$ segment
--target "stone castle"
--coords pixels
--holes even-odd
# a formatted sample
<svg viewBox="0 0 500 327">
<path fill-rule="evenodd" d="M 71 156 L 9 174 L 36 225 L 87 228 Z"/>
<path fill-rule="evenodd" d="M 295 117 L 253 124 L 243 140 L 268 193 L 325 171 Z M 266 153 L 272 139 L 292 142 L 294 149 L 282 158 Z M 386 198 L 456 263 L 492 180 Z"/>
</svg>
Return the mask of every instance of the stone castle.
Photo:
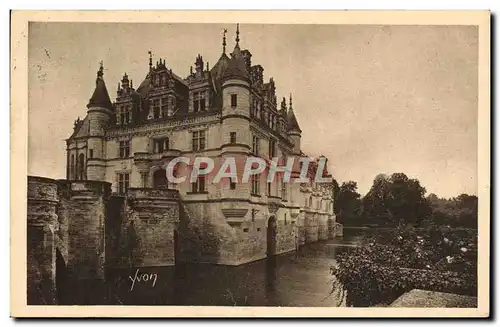
<svg viewBox="0 0 500 327">
<path fill-rule="evenodd" d="M 341 226 L 335 222 L 332 186 L 324 183 L 285 183 L 279 175 L 270 183 L 265 174 L 256 175 L 247 183 L 238 183 L 229 179 L 212 184 L 213 175 L 201 175 L 195 182 L 172 183 L 168 180 L 165 167 L 170 161 L 181 156 L 189 158 L 208 157 L 219 167 L 228 157 L 235 158 L 239 167 L 249 156 L 260 157 L 270 162 L 271 158 L 297 158 L 291 172 L 292 178 L 300 176 L 299 158 L 307 156 L 301 149 L 301 130 L 295 116 L 291 97 L 278 105 L 273 78 L 264 82 L 262 66 L 251 62 L 252 52 L 240 48 L 239 28 L 237 28 L 234 49 L 227 56 L 225 32 L 221 56 L 212 68 L 199 54 L 187 78 L 178 77 L 162 58 L 154 66 L 151 51 L 149 55 L 149 71 L 136 90 L 126 73 L 118 85 L 116 101 L 112 103 L 105 83 L 102 62 L 97 74 L 95 89 L 88 103 L 86 117 L 76 120 L 73 133 L 67 140 L 67 179 L 55 180 L 39 177 L 28 177 L 28 294 L 49 294 L 56 289 L 57 275 L 62 273 L 71 280 L 104 279 L 106 268 L 167 266 L 185 262 L 238 265 L 295 250 L 301 245 L 331 238 L 341 232 Z M 175 175 L 189 175 L 191 165 L 176 165 Z M 313 176 L 318 163 L 312 160 L 310 172 Z M 330 176 L 325 168 L 322 175 Z"/>
</svg>

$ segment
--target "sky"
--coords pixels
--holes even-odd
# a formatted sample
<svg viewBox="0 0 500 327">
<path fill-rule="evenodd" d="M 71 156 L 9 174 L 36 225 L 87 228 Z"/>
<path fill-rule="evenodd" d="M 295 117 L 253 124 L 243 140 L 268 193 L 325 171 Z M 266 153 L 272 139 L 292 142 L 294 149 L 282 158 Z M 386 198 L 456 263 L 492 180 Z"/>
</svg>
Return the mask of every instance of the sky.
<svg viewBox="0 0 500 327">
<path fill-rule="evenodd" d="M 450 198 L 461 193 L 477 194 L 478 108 L 478 28 L 472 26 L 280 25 L 240 24 L 240 47 L 252 52 L 252 63 L 264 66 L 264 79 L 274 78 L 278 100 L 293 93 L 293 107 L 302 131 L 302 150 L 311 156 L 324 155 L 329 158 L 329 170 L 339 183 L 351 180 L 356 181 L 362 196 L 369 190 L 377 174 L 402 172 L 411 178 L 417 178 L 429 193 Z M 125 71 L 137 87 L 148 72 L 148 51 L 152 50 L 155 61 L 162 57 L 178 76 L 186 77 L 198 54 L 212 67 L 222 53 L 222 29 L 228 29 L 228 53 L 234 48 L 236 26 L 223 24 L 53 23 L 30 23 L 28 47 L 28 88 L 29 92 L 28 125 L 28 174 L 53 178 L 65 178 L 66 161 L 65 140 L 72 134 L 74 120 L 86 116 L 86 106 L 95 86 L 95 78 L 101 59 L 104 64 L 104 77 L 111 99 L 115 99 L 117 85 Z"/>
</svg>

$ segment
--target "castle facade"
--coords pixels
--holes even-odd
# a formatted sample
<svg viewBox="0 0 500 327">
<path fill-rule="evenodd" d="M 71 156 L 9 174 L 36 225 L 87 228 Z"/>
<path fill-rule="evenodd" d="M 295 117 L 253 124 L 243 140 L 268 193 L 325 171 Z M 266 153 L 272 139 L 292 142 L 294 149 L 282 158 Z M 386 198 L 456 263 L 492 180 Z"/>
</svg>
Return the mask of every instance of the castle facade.
<svg viewBox="0 0 500 327">
<path fill-rule="evenodd" d="M 72 134 L 67 140 L 67 180 L 29 179 L 28 222 L 40 222 L 40 206 L 49 189 L 52 205 L 48 220 L 53 226 L 42 233 L 52 233 L 55 254 L 59 250 L 62 266 L 75 267 L 74 274 L 79 275 L 85 265 L 85 276 L 102 275 L 105 266 L 153 266 L 174 265 L 176 261 L 238 265 L 295 250 L 302 244 L 334 237 L 338 230 L 334 215 L 333 190 L 330 184 L 312 181 L 305 183 L 286 183 L 280 174 L 269 183 L 266 173 L 255 175 L 246 183 L 241 182 L 242 167 L 248 157 L 258 157 L 270 162 L 274 158 L 295 158 L 291 173 L 292 178 L 297 178 L 302 170 L 298 159 L 306 157 L 301 148 L 301 129 L 294 113 L 291 94 L 288 103 L 285 98 L 278 104 L 274 79 L 264 80 L 263 66 L 251 62 L 251 51 L 240 48 L 239 28 L 237 27 L 235 45 L 230 54 L 226 54 L 226 38 L 224 33 L 222 52 L 215 65 L 211 68 L 199 54 L 187 77 L 179 77 L 162 58 L 154 64 L 149 52 L 149 67 L 143 80 L 136 89 L 126 73 L 117 87 L 115 102 L 111 100 L 105 83 L 102 62 L 97 74 L 95 89 L 88 103 L 86 117 L 76 120 Z M 188 179 L 193 165 L 181 163 L 175 166 L 175 176 L 188 176 L 183 183 L 172 183 L 167 177 L 166 165 L 180 156 L 192 161 L 201 157 L 212 158 L 217 171 L 229 157 L 236 162 L 239 180 L 226 179 L 214 184 L 214 174 L 201 175 L 194 181 Z M 319 162 L 313 160 L 308 170 L 314 171 Z M 325 169 L 322 175 L 329 177 Z"/>
</svg>

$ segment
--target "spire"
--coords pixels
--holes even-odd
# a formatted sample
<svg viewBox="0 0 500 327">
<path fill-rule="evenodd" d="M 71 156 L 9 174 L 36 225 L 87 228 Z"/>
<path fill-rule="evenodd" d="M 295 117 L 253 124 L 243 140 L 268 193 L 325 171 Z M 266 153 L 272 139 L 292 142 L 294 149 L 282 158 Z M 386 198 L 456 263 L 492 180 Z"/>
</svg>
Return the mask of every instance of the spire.
<svg viewBox="0 0 500 327">
<path fill-rule="evenodd" d="M 97 85 L 97 80 L 101 79 L 102 81 L 103 77 L 103 62 L 101 59 L 100 63 L 100 67 L 97 73 L 97 76 L 96 83 Z"/>
<path fill-rule="evenodd" d="M 239 23 L 237 23 L 236 38 L 236 45 L 240 46 L 239 45 L 239 40 L 240 42 L 239 33 L 240 35 L 239 28 Z"/>
<path fill-rule="evenodd" d="M 292 100 L 292 95 L 290 92 L 289 108 L 287 116 L 287 120 L 288 130 L 289 132 L 294 131 L 301 133 L 301 130 L 298 123 L 294 113 L 293 111 Z"/>
<path fill-rule="evenodd" d="M 150 50 L 148 51 L 149 57 L 149 67 L 151 71 L 152 69 L 152 64 L 153 66 L 152 59 L 152 51 Z"/>
<path fill-rule="evenodd" d="M 284 96 L 282 99 L 281 106 L 281 110 L 286 111 L 287 107 L 286 103 L 286 99 Z"/>
<path fill-rule="evenodd" d="M 225 54 L 226 50 L 226 37 L 227 29 L 224 29 L 223 32 L 223 44 L 222 42 L 223 48 L 223 54 Z"/>
<path fill-rule="evenodd" d="M 101 60 L 99 70 L 97 71 L 96 86 L 87 106 L 88 108 L 95 107 L 100 107 L 108 109 L 113 111 L 113 107 L 106 87 L 103 77 L 103 73 L 104 69 L 103 67 L 103 63 Z"/>
</svg>

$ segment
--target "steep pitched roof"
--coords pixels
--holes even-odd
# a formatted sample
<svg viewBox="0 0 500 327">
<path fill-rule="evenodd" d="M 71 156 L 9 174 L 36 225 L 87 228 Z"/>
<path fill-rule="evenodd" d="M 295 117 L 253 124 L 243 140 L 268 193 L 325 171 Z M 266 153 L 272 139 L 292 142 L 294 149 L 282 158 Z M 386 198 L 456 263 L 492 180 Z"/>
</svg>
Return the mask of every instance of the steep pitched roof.
<svg viewBox="0 0 500 327">
<path fill-rule="evenodd" d="M 97 73 L 96 86 L 92 96 L 89 101 L 87 108 L 94 107 L 102 107 L 108 109 L 113 110 L 113 106 L 108 93 L 103 77 L 103 68 L 102 65 Z"/>
<path fill-rule="evenodd" d="M 234 78 L 238 79 L 242 79 L 248 81 L 250 77 L 249 73 L 247 69 L 245 60 L 241 52 L 241 49 L 237 43 L 231 55 L 231 59 L 230 59 L 226 70 L 224 74 L 224 79 Z"/>
<path fill-rule="evenodd" d="M 211 81 L 215 88 L 216 92 L 219 92 L 221 87 L 222 82 L 221 81 L 224 74 L 228 66 L 230 59 L 225 53 L 223 53 L 217 62 L 212 68 L 210 71 L 210 74 L 212 81 Z"/>
<path fill-rule="evenodd" d="M 294 113 L 293 108 L 292 99 L 292 95 L 290 92 L 289 104 L 289 108 L 287 118 L 288 131 L 297 131 L 300 133 L 302 132 L 300 128 L 297 120 Z"/>
<path fill-rule="evenodd" d="M 83 120 L 79 120 L 75 122 L 75 125 L 74 130 L 72 134 L 69 138 L 69 139 L 85 137 L 89 136 L 89 123 L 88 116 L 86 116 Z"/>
</svg>

